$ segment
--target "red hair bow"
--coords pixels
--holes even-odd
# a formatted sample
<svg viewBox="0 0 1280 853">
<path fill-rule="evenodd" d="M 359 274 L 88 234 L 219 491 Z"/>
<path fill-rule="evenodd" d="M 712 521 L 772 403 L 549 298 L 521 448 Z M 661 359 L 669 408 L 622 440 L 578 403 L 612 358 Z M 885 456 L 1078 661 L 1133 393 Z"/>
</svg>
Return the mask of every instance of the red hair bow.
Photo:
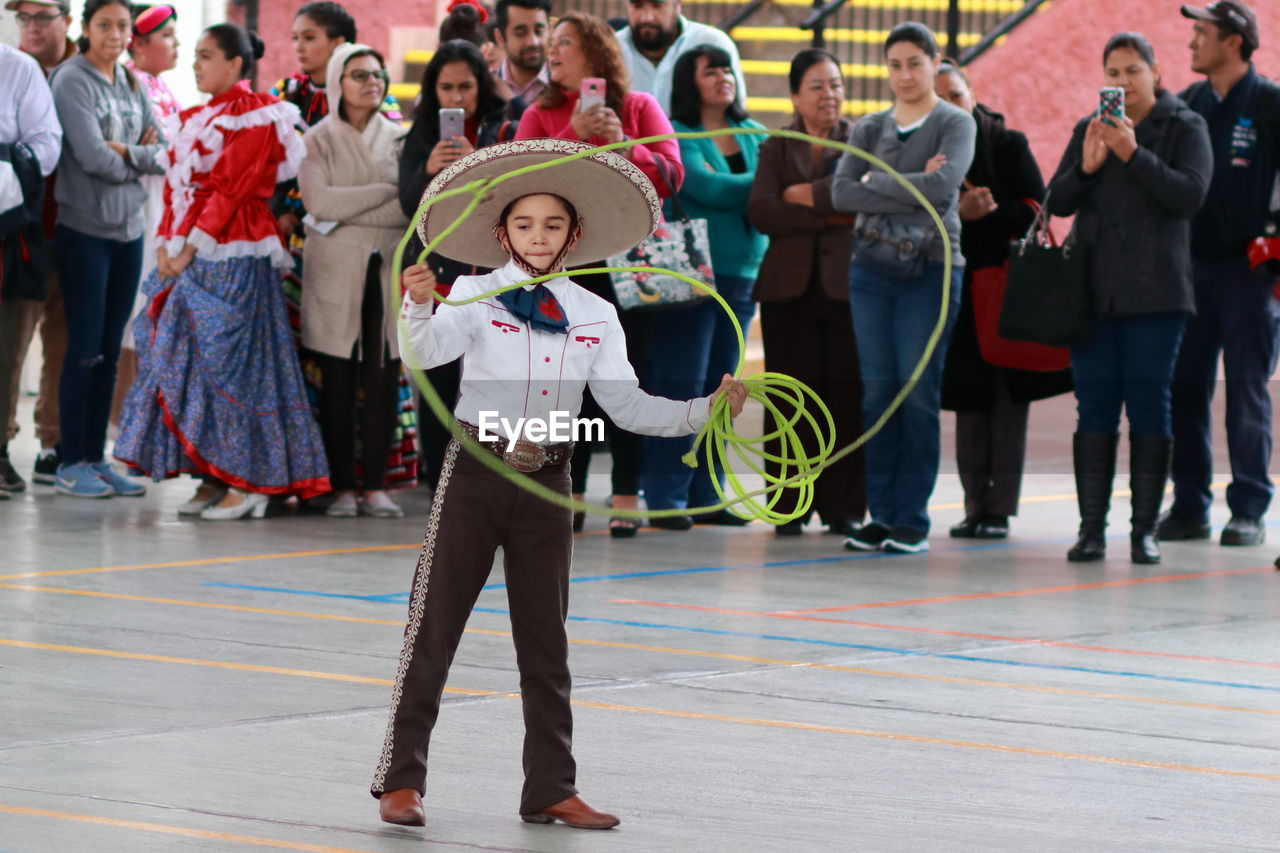
<svg viewBox="0 0 1280 853">
<path fill-rule="evenodd" d="M 478 11 L 479 21 L 482 24 L 486 23 L 489 16 L 489 10 L 477 0 L 451 0 L 446 8 L 446 12 L 451 12 L 456 8 L 463 5 L 469 5 L 473 7 Z"/>
</svg>

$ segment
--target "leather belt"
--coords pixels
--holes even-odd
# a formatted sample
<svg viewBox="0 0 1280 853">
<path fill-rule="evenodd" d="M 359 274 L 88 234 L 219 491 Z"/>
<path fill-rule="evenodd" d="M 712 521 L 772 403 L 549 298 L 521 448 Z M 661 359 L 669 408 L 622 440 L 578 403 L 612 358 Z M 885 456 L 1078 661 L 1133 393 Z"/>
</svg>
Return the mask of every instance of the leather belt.
<svg viewBox="0 0 1280 853">
<path fill-rule="evenodd" d="M 480 441 L 479 428 L 467 422 L 459 421 L 460 428 L 483 447 L 502 459 L 508 466 L 523 473 L 533 473 L 544 467 L 553 467 L 562 465 L 569 461 L 575 448 L 573 442 L 550 445 L 540 445 L 522 440 L 512 442 L 500 437 L 490 441 Z"/>
</svg>

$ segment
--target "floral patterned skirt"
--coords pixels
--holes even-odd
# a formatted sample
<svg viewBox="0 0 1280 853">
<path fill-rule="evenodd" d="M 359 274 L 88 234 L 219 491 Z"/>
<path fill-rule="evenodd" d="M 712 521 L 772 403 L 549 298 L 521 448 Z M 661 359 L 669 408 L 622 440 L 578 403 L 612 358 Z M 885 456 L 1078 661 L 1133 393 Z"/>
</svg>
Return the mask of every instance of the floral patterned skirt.
<svg viewBox="0 0 1280 853">
<path fill-rule="evenodd" d="M 305 391 L 276 270 L 266 258 L 241 258 L 214 262 L 197 258 L 178 279 L 161 279 L 154 271 L 143 284 L 148 308 L 135 320 L 133 329 L 139 355 L 139 374 L 126 400 L 114 456 L 158 481 L 184 473 L 210 475 L 245 491 L 311 497 L 329 491 L 328 469 L 322 439 Z"/>
</svg>

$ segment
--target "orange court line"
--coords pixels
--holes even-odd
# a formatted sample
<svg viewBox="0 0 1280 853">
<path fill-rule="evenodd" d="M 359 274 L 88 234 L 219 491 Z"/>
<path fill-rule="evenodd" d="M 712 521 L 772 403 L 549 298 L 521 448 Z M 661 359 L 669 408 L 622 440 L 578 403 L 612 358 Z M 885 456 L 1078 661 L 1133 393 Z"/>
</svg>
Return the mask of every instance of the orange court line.
<svg viewBox="0 0 1280 853">
<path fill-rule="evenodd" d="M 1135 760 L 975 742 L 784 721 L 751 718 L 625 705 L 584 700 L 572 700 L 573 706 L 649 715 L 723 722 L 796 730 L 840 734 L 881 739 L 1085 761 L 1125 766 L 1280 781 L 1279 775 Z M 204 661 L 73 647 L 0 639 L 0 645 L 176 663 L 264 672 L 376 684 L 391 684 L 386 680 L 355 677 L 337 674 L 233 664 L 217 661 Z M 519 694 L 456 689 L 451 692 L 516 699 Z"/>
<path fill-rule="evenodd" d="M 272 839 L 181 827 L 176 826 L 74 813 L 29 808 L 0 804 L 0 813 L 55 819 L 174 835 L 231 842 L 249 845 L 313 853 L 372 853 L 370 851 Z"/>
<path fill-rule="evenodd" d="M 1276 571 L 1274 567 L 1211 571 L 1117 580 L 997 592 L 978 593 L 915 599 L 898 600 L 816 608 L 775 611 L 764 615 L 785 616 L 904 606 L 1010 597 L 1016 597 L 1148 584 L 1247 574 L 1270 573 Z"/>
<path fill-rule="evenodd" d="M 1280 711 L 1209 703 L 1162 699 L 1130 695 L 958 677 L 911 673 L 829 664 L 803 662 L 683 648 L 645 645 L 569 637 L 568 642 L 572 644 L 780 666 L 794 668 L 808 668 L 865 675 L 977 686 L 1103 699 L 1272 716 L 1280 716 Z M 249 606 L 159 598 L 82 590 L 7 584 L 0 584 L 0 588 L 5 588 L 186 606 L 258 613 L 324 620 L 355 622 L 400 627 L 403 621 L 381 620 L 331 614 L 261 608 Z M 511 637 L 511 632 L 468 627 L 464 633 L 498 637 Z"/>
<path fill-rule="evenodd" d="M 574 701 L 576 706 L 678 718 L 732 723 L 791 730 L 838 734 L 895 741 L 916 743 L 1108 764 L 1121 766 L 1255 779 L 1280 782 L 1280 775 L 1131 759 L 968 741 L 786 721 L 762 719 L 585 701 Z"/>
<path fill-rule="evenodd" d="M 1002 635 L 958 631 L 805 615 L 806 611 L 765 612 L 711 607 L 707 606 L 625 599 L 609 599 L 609 603 L 747 616 L 854 626 L 882 630 L 921 633 L 1033 645 L 1039 645 L 1114 654 L 1280 669 L 1280 662 L 1268 662 L 1138 650 Z"/>
</svg>

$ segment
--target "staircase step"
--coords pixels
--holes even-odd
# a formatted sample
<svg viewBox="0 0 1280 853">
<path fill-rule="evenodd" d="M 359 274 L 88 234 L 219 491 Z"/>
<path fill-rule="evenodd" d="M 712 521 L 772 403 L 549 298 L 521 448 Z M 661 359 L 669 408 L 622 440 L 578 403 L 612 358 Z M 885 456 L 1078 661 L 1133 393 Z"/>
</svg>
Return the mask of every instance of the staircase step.
<svg viewBox="0 0 1280 853">
<path fill-rule="evenodd" d="M 782 43 L 804 43 L 811 42 L 813 35 L 812 31 L 802 30 L 797 27 L 773 26 L 740 26 L 731 31 L 731 35 L 740 46 L 742 42 Z M 889 30 L 876 30 L 841 28 L 825 28 L 824 38 L 829 42 L 836 42 L 871 45 L 881 45 L 888 36 Z M 978 43 L 982 37 L 981 33 L 959 33 L 957 42 L 962 47 L 968 47 Z M 935 33 L 940 48 L 948 44 L 947 34 L 943 32 Z"/>
</svg>

